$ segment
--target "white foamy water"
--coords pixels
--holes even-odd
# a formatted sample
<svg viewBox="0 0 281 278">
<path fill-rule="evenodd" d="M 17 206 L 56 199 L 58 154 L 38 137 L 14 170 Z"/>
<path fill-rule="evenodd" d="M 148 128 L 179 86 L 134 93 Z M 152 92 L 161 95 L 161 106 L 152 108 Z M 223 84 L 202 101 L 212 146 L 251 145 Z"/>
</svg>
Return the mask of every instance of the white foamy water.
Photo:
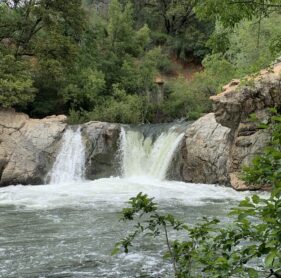
<svg viewBox="0 0 281 278">
<path fill-rule="evenodd" d="M 0 189 L 0 205 L 14 205 L 29 208 L 46 208 L 50 209 L 54 208 L 80 206 L 80 207 L 87 206 L 97 207 L 106 203 L 111 204 L 115 207 L 122 207 L 128 199 L 140 192 L 143 192 L 154 197 L 159 201 L 165 201 L 174 200 L 185 205 L 199 206 L 216 202 L 226 202 L 229 200 L 241 200 L 247 193 L 237 192 L 229 188 L 219 186 L 198 184 L 190 184 L 181 182 L 169 181 L 161 181 L 145 177 L 143 178 L 108 178 L 85 182 L 81 183 L 73 182 L 68 183 L 37 186 L 11 186 Z"/>
<path fill-rule="evenodd" d="M 179 144 L 184 137 L 184 133 L 179 134 L 172 129 L 161 133 L 154 142 L 151 137 L 145 137 L 141 132 L 134 130 L 126 130 L 122 127 L 121 134 L 121 151 L 123 159 L 122 162 L 123 175 L 126 177 L 145 176 L 155 178 L 161 180 L 165 179 L 168 168 L 175 152 Z"/>
<path fill-rule="evenodd" d="M 51 184 L 58 184 L 68 182 L 80 181 L 84 179 L 85 156 L 85 149 L 81 134 L 81 129 L 79 128 L 75 131 L 69 127 L 64 133 L 62 140 L 62 145 L 58 155 L 52 168 L 47 177 L 50 181 L 48 182 Z"/>
<path fill-rule="evenodd" d="M 203 216 L 218 217 L 227 221 L 226 215 L 230 208 L 236 204 L 249 193 L 239 193 L 231 189 L 218 186 L 167 181 L 161 181 L 147 177 L 143 178 L 109 178 L 92 181 L 34 186 L 11 186 L 0 189 L 0 277 L 10 278 L 19 277 L 25 278 L 36 277 L 68 277 L 83 278 L 87 277 L 130 278 L 140 277 L 169 278 L 173 276 L 172 269 L 169 261 L 163 261 L 162 255 L 166 252 L 165 239 L 160 236 L 157 240 L 139 238 L 128 255 L 122 254 L 115 256 L 110 255 L 115 243 L 127 234 L 132 227 L 119 221 L 121 209 L 127 206 L 127 201 L 141 192 L 145 193 L 154 198 L 159 205 L 160 213 L 171 213 L 183 221 L 190 224 L 198 222 Z M 170 239 L 177 237 L 173 232 Z"/>
<path fill-rule="evenodd" d="M 164 180 L 169 165 L 178 146 L 184 135 L 171 130 L 161 133 L 157 138 L 145 137 L 141 132 L 122 130 L 122 140 L 121 149 L 123 156 L 123 164 L 124 178 L 107 178 L 90 181 L 83 180 L 84 174 L 85 152 L 80 130 L 67 129 L 64 135 L 61 149 L 50 174 L 50 185 L 24 186 L 19 185 L 0 188 L 0 277 L 11 278 L 19 277 L 24 278 L 38 277 L 42 278 L 57 277 L 94 278 L 92 277 L 124 278 L 147 277 L 154 278 L 169 278 L 173 276 L 171 265 L 169 261 L 163 261 L 163 255 L 166 251 L 165 238 L 160 236 L 156 241 L 148 238 L 136 240 L 137 247 L 132 247 L 132 252 L 126 255 L 122 254 L 115 256 L 110 255 L 115 243 L 127 234 L 131 227 L 119 221 L 121 209 L 126 206 L 129 199 L 142 192 L 155 199 L 158 204 L 161 213 L 171 213 L 183 221 L 190 224 L 196 223 L 204 216 L 219 217 L 225 222 L 229 221 L 226 215 L 230 208 L 250 193 L 237 192 L 229 188 L 213 185 L 193 184 Z M 171 233 L 171 239 L 176 238 L 175 234 Z"/>
</svg>

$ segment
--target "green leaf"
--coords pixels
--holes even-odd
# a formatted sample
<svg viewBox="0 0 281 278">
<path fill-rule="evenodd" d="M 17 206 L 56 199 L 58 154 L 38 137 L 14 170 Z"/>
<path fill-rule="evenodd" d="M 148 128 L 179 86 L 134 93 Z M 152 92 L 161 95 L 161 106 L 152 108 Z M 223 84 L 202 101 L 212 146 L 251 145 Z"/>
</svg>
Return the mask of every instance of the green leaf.
<svg viewBox="0 0 281 278">
<path fill-rule="evenodd" d="M 258 278 L 259 276 L 258 277 L 258 272 L 254 269 L 253 268 L 249 268 L 247 271 L 249 275 L 250 278 Z"/>
<path fill-rule="evenodd" d="M 260 197 L 257 195 L 253 195 L 252 198 L 252 200 L 254 204 L 258 204 L 260 200 Z"/>
<path fill-rule="evenodd" d="M 276 259 L 277 250 L 274 250 L 270 252 L 265 259 L 265 266 L 268 268 L 272 267 L 275 257 Z"/>
<path fill-rule="evenodd" d="M 116 255 L 120 253 L 121 253 L 120 247 L 121 245 L 122 244 L 118 243 L 116 244 L 115 245 L 115 246 L 111 253 L 112 256 Z"/>
</svg>

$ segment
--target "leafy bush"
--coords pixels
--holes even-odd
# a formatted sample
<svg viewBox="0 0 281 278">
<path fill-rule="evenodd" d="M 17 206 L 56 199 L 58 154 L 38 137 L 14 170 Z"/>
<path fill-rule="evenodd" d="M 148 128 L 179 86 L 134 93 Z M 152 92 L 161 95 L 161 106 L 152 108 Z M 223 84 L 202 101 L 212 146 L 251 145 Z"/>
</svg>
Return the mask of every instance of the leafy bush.
<svg viewBox="0 0 281 278">
<path fill-rule="evenodd" d="M 115 88 L 114 96 L 112 97 L 105 98 L 102 105 L 98 105 L 95 109 L 87 114 L 87 120 L 95 120 L 111 122 L 126 123 L 137 123 L 142 122 L 143 116 L 143 104 L 144 98 L 136 95 L 126 95 L 125 90 L 119 89 L 117 85 Z"/>
<path fill-rule="evenodd" d="M 281 269 L 281 216 L 280 212 L 281 208 L 281 184 L 279 181 L 269 199 L 265 199 L 255 195 L 242 201 L 239 206 L 233 209 L 230 214 L 234 217 L 232 226 L 224 227 L 218 219 L 209 219 L 205 218 L 193 227 L 183 223 L 170 214 L 163 215 L 158 212 L 157 204 L 153 202 L 153 198 L 148 198 L 147 195 L 140 193 L 135 197 L 130 199 L 129 203 L 130 207 L 124 208 L 122 212 L 122 221 L 136 221 L 135 229 L 114 246 L 113 254 L 123 251 L 128 253 L 134 239 L 142 234 L 150 235 L 155 238 L 163 232 L 167 248 L 167 252 L 163 257 L 170 260 L 173 266 L 175 277 L 186 278 L 215 277 L 219 278 L 230 277 L 251 277 L 249 278 L 262 277 L 262 273 L 270 272 L 270 276 L 280 277 L 278 273 Z M 184 240 L 169 241 L 169 230 L 180 231 L 185 231 L 186 235 Z M 263 263 L 258 259 L 263 257 Z M 259 266 L 256 265 L 259 260 Z"/>
<path fill-rule="evenodd" d="M 88 121 L 87 113 L 84 112 L 86 111 L 77 111 L 73 109 L 70 109 L 68 113 L 67 122 L 68 124 L 73 125 L 81 124 L 86 122 L 87 121 Z"/>
<path fill-rule="evenodd" d="M 259 27 L 258 19 L 253 19 L 255 20 L 241 22 L 234 31 L 230 35 L 230 47 L 226 54 L 230 62 L 233 63 L 241 75 L 256 72 L 270 64 L 275 58 L 278 53 L 277 44 L 275 50 L 276 51 L 270 51 L 276 37 L 280 37 L 281 31 L 279 27 L 281 23 L 281 19 L 280 14 L 273 14 L 269 17 L 262 20 Z M 279 54 L 281 50 L 279 49 Z"/>
<path fill-rule="evenodd" d="M 36 90 L 33 85 L 33 81 L 31 77 L 31 72 L 28 70 L 27 63 L 23 61 L 18 60 L 17 61 L 13 55 L 5 55 L 0 52 L 0 107 L 23 107 L 34 100 Z"/>
<path fill-rule="evenodd" d="M 186 118 L 192 120 L 199 118 L 203 114 L 211 111 L 211 102 L 209 98 L 221 90 L 221 87 L 235 77 L 236 71 L 232 64 L 230 63 L 218 54 L 210 55 L 202 62 L 206 70 L 196 73 L 192 80 L 187 80 L 182 77 L 169 81 L 166 87 L 166 92 L 167 97 L 161 107 L 163 114 L 167 116 L 167 118 Z"/>
<path fill-rule="evenodd" d="M 186 118 L 192 120 L 199 118 L 204 112 L 208 112 L 210 110 L 210 106 L 209 95 L 202 91 L 197 89 L 197 87 L 192 87 L 193 83 L 188 81 L 183 78 L 181 78 L 171 81 L 167 84 L 166 93 L 168 96 L 164 102 L 161 106 L 163 113 L 172 118 Z"/>
</svg>

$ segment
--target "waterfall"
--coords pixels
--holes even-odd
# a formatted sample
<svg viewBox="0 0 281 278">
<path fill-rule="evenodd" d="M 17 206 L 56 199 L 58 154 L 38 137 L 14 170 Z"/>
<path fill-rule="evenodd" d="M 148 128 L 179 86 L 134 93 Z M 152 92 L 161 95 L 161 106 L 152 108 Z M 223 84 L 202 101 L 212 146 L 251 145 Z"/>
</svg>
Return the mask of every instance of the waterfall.
<svg viewBox="0 0 281 278">
<path fill-rule="evenodd" d="M 58 155 L 52 168 L 48 175 L 49 183 L 54 184 L 83 180 L 84 176 L 85 158 L 85 148 L 84 144 L 82 140 L 81 131 L 80 127 L 75 130 L 68 128 L 65 132 L 62 139 L 62 145 Z"/>
<path fill-rule="evenodd" d="M 121 143 L 122 165 L 123 177 L 142 176 L 147 176 L 162 180 L 165 179 L 167 170 L 179 144 L 182 140 L 184 136 L 184 133 L 179 133 L 175 128 L 171 128 L 158 134 L 158 137 L 154 138 L 155 134 L 147 136 L 139 130 L 134 130 L 126 129 L 123 127 L 121 131 Z"/>
</svg>

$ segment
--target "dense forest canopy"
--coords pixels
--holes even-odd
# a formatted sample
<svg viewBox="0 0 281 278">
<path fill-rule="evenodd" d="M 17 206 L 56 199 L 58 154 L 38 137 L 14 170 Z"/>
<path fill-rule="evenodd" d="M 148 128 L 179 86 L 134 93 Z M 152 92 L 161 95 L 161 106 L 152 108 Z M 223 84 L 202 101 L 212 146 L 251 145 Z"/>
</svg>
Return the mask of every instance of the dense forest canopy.
<svg viewBox="0 0 281 278">
<path fill-rule="evenodd" d="M 179 118 L 195 119 L 210 109 L 209 96 L 218 92 L 224 84 L 232 79 L 255 72 L 268 65 L 281 54 L 281 0 L 244 0 L 240 1 L 224 0 L 147 0 L 143 1 L 131 0 L 113 0 L 109 1 L 95 0 L 55 0 L 21 0 L 13 1 L 1 0 L 0 8 L 0 107 L 13 107 L 32 116 L 41 117 L 52 114 L 68 114 L 72 123 L 94 120 L 129 123 L 169 121 Z"/>
</svg>

